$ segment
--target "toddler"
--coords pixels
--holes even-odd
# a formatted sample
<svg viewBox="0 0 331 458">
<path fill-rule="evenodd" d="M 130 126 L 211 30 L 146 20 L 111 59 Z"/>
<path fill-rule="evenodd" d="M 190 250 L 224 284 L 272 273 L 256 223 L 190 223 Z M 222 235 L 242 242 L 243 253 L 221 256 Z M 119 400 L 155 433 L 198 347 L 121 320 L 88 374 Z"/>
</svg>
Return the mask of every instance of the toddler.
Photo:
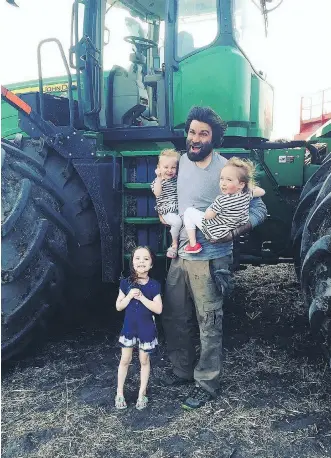
<svg viewBox="0 0 331 458">
<path fill-rule="evenodd" d="M 155 180 L 151 184 L 152 191 L 156 197 L 156 210 L 162 217 L 165 222 L 171 226 L 170 232 L 172 239 L 172 244 L 167 251 L 167 257 L 173 258 L 177 257 L 179 232 L 182 226 L 182 221 L 178 213 L 177 182 L 177 172 L 179 157 L 179 153 L 172 149 L 165 149 L 160 154 L 157 169 L 155 170 L 156 176 Z"/>
<path fill-rule="evenodd" d="M 184 222 L 190 243 L 184 247 L 185 252 L 193 254 L 198 253 L 202 250 L 201 246 L 196 240 L 196 226 L 200 229 L 208 240 L 212 240 L 217 241 L 228 234 L 232 230 L 248 222 L 249 216 L 249 203 L 252 197 L 261 197 L 266 193 L 263 189 L 255 185 L 254 180 L 255 167 L 251 161 L 241 159 L 233 156 L 226 164 L 221 171 L 220 180 L 220 189 L 221 193 L 207 210 L 204 212 L 190 206 L 184 213 Z"/>
</svg>

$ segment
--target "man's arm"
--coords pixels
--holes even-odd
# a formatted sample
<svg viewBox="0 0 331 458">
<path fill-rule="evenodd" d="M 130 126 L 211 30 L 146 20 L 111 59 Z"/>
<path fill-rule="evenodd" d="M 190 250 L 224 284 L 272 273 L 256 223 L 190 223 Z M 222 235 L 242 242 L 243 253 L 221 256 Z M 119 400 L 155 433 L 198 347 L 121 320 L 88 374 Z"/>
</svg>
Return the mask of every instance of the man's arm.
<svg viewBox="0 0 331 458">
<path fill-rule="evenodd" d="M 262 200 L 261 198 L 254 198 L 250 201 L 249 212 L 249 222 L 251 223 L 252 227 L 253 228 L 262 223 L 267 217 L 267 210 L 266 206 Z"/>
</svg>

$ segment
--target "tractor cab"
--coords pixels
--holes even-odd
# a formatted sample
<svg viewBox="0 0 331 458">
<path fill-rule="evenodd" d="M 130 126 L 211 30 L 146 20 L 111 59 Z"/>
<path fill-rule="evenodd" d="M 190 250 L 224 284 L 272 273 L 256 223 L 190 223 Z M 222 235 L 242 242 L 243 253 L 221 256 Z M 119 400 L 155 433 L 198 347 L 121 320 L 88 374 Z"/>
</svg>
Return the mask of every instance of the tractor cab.
<svg viewBox="0 0 331 458">
<path fill-rule="evenodd" d="M 187 113 L 194 104 L 208 105 L 215 109 L 228 123 L 227 136 L 239 138 L 256 137 L 262 139 L 268 138 L 272 127 L 273 90 L 264 78 L 262 69 L 254 66 L 261 61 L 265 31 L 263 9 L 255 2 L 247 2 L 243 0 L 171 0 L 165 1 L 97 0 L 93 2 L 83 2 L 75 0 L 73 6 L 70 58 L 71 66 L 75 68 L 77 77 L 79 114 L 81 122 L 89 129 L 102 132 L 106 141 L 128 141 L 144 139 L 174 141 L 185 136 L 183 130 Z"/>
</svg>

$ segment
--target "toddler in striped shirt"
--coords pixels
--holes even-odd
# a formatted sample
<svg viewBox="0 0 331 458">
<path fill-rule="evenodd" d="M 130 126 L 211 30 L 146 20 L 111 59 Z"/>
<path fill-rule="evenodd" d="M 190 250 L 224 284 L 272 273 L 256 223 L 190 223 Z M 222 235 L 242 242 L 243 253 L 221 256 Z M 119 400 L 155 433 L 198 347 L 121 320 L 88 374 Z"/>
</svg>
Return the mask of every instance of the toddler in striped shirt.
<svg viewBox="0 0 331 458">
<path fill-rule="evenodd" d="M 184 214 L 184 223 L 189 239 L 189 243 L 184 247 L 185 252 L 192 254 L 199 253 L 202 249 L 201 244 L 197 243 L 196 238 L 196 226 L 200 229 L 208 240 L 218 241 L 230 233 L 229 232 L 237 227 L 247 223 L 249 218 L 249 206 L 250 200 L 254 197 L 261 197 L 266 193 L 263 189 L 255 185 L 254 179 L 255 165 L 250 161 L 241 159 L 233 156 L 225 165 L 221 171 L 220 180 L 220 189 L 221 193 L 209 207 L 204 212 L 192 207 L 187 208 Z"/>
<path fill-rule="evenodd" d="M 167 251 L 167 257 L 172 258 L 177 257 L 179 232 L 182 226 L 182 221 L 178 213 L 177 180 L 177 171 L 180 154 L 173 149 L 165 149 L 160 154 L 157 168 L 155 171 L 156 177 L 151 184 L 152 191 L 156 197 L 156 210 L 166 223 L 171 227 L 170 231 L 172 239 L 172 244 Z"/>
</svg>

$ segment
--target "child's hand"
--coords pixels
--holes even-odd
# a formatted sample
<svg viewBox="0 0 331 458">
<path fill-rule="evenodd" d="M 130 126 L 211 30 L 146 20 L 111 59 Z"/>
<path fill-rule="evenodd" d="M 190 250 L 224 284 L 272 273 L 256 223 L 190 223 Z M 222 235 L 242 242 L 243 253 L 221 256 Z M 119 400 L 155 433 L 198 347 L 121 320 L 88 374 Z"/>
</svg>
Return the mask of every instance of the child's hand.
<svg viewBox="0 0 331 458">
<path fill-rule="evenodd" d="M 155 171 L 155 173 L 158 178 L 162 178 L 161 175 L 161 170 L 157 167 Z"/>
<path fill-rule="evenodd" d="M 144 299 L 147 299 L 141 291 L 140 290 L 140 295 L 138 299 L 139 299 L 142 303 Z"/>
<path fill-rule="evenodd" d="M 130 298 L 131 299 L 139 299 L 140 295 L 142 294 L 140 290 L 137 288 L 133 288 L 129 291 L 128 295 Z"/>
</svg>

